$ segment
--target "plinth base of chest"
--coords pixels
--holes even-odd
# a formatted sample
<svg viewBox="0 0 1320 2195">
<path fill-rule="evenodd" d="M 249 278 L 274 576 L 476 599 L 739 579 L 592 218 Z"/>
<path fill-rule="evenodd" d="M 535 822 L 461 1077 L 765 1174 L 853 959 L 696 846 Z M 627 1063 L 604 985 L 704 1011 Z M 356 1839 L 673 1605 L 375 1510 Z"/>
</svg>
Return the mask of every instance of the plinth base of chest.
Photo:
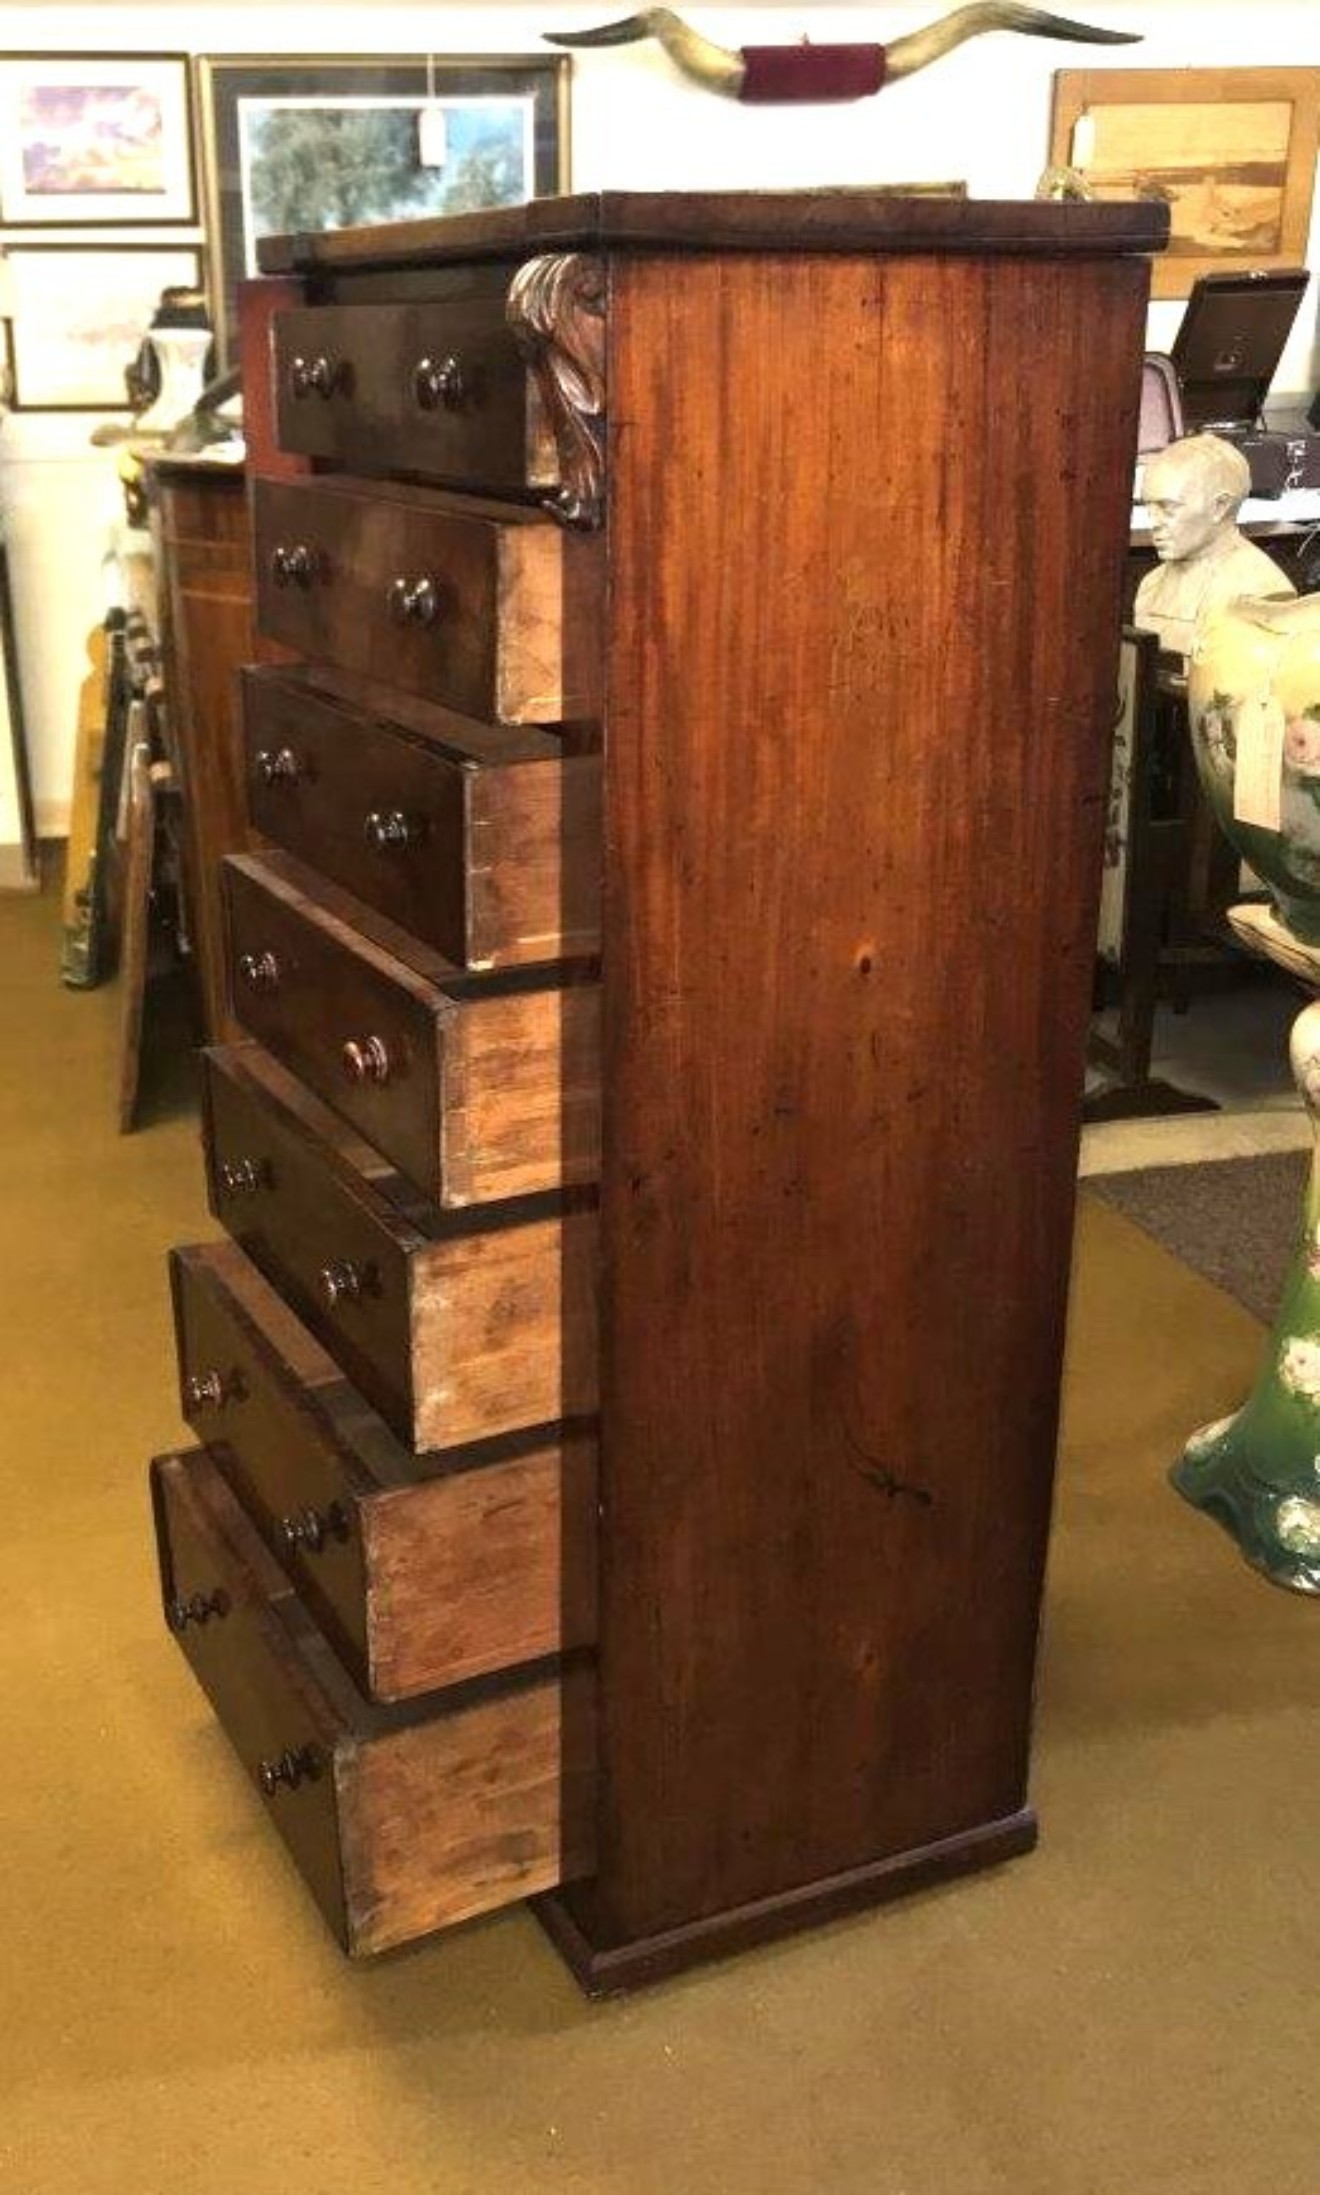
<svg viewBox="0 0 1320 2195">
<path fill-rule="evenodd" d="M 703 1964 L 848 1915 L 899 1896 L 995 1865 L 1031 1851 L 1038 1840 L 1038 1821 L 1034 1809 L 1026 1807 L 1009 1816 L 782 1894 L 700 1919 L 681 1927 L 613 1946 L 593 1942 L 562 1891 L 532 1899 L 532 1909 L 585 1993 L 592 1998 L 621 1994 Z"/>
</svg>

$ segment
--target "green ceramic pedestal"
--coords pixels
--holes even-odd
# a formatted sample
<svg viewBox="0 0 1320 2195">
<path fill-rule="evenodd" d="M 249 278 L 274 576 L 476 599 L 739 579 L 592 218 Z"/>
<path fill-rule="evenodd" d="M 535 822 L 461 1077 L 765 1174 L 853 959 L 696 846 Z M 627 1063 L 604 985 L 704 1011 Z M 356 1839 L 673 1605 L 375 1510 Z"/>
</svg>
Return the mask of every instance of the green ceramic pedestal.
<svg viewBox="0 0 1320 2195">
<path fill-rule="evenodd" d="M 1234 1416 L 1209 1425 L 1193 1436 L 1169 1475 L 1181 1495 L 1227 1528 L 1247 1560 L 1275 1582 L 1296 1591 L 1320 1594 L 1320 1157 L 1313 1155 L 1302 1223 L 1262 1372 L 1248 1401 Z M 1320 1125 L 1320 1001 L 1306 1006 L 1293 1027 L 1290 1058 L 1315 1133 Z"/>
</svg>

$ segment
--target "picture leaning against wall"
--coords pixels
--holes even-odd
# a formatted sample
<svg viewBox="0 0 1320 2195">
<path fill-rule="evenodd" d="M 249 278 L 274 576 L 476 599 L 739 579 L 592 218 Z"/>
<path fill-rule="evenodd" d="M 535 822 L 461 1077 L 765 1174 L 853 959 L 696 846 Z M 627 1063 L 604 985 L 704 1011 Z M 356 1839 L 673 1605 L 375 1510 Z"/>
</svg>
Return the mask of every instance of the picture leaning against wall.
<svg viewBox="0 0 1320 2195">
<path fill-rule="evenodd" d="M 1153 297 L 1188 297 L 1197 276 L 1218 271 L 1276 269 L 1305 262 L 1320 124 L 1320 68 L 1189 69 L 1062 71 L 1055 75 L 1050 162 L 1079 172 L 1096 199 L 1161 199 L 1170 209 L 1170 244 L 1152 263 Z"/>
</svg>

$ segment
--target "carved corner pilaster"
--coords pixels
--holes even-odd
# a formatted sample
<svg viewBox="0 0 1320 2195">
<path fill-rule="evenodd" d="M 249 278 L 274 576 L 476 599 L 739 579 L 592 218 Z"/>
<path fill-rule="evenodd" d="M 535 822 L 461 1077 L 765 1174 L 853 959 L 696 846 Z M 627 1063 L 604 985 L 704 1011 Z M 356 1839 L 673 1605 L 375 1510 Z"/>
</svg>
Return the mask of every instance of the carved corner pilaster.
<svg viewBox="0 0 1320 2195">
<path fill-rule="evenodd" d="M 524 263 L 511 282 L 506 315 L 517 347 L 533 373 L 554 437 L 559 463 L 559 483 L 547 505 L 563 523 L 585 529 L 598 528 L 603 516 L 605 484 L 605 270 L 602 262 L 585 254 L 544 255 Z"/>
</svg>

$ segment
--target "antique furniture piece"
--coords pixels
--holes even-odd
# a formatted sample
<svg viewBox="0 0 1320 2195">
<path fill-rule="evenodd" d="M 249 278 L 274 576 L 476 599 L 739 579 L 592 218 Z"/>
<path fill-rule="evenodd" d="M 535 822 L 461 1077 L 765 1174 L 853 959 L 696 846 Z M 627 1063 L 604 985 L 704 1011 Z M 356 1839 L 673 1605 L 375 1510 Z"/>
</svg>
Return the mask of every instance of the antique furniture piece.
<svg viewBox="0 0 1320 2195">
<path fill-rule="evenodd" d="M 181 800 L 190 937 L 196 964 L 203 1025 L 209 1040 L 225 1040 L 239 1034 L 227 998 L 219 867 L 223 855 L 247 848 L 251 836 L 246 811 L 237 682 L 239 669 L 254 656 L 249 516 L 243 468 L 195 457 L 176 457 L 161 453 L 148 459 L 147 476 L 156 554 L 166 694 Z"/>
<path fill-rule="evenodd" d="M 1160 652 L 1156 634 L 1128 625 L 1123 628 L 1104 847 L 1096 1005 L 1086 1051 L 1091 1075 L 1082 1114 L 1087 1122 L 1218 1109 L 1215 1101 L 1181 1089 L 1151 1074 L 1157 1006 L 1163 996 L 1185 1006 L 1184 989 L 1212 950 L 1222 956 L 1222 947 L 1209 945 L 1202 899 L 1208 884 L 1198 857 L 1204 811 L 1186 729 L 1186 670 L 1184 660 Z"/>
<path fill-rule="evenodd" d="M 368 1952 L 527 1893 L 587 1987 L 605 1990 L 1027 1849 L 1036 1837 L 1026 1782 L 1145 296 L 1162 210 L 818 194 L 605 196 L 266 245 L 265 265 L 303 295 L 270 319 L 269 383 L 278 443 L 314 461 L 305 480 L 253 481 L 258 626 L 304 659 L 246 678 L 247 802 L 268 848 L 225 865 L 229 966 L 246 1041 L 208 1058 L 206 1137 L 213 1208 L 233 1240 L 175 1257 L 183 1409 L 207 1451 L 156 1465 L 166 1613 L 280 1828 L 350 1949 Z"/>
</svg>

